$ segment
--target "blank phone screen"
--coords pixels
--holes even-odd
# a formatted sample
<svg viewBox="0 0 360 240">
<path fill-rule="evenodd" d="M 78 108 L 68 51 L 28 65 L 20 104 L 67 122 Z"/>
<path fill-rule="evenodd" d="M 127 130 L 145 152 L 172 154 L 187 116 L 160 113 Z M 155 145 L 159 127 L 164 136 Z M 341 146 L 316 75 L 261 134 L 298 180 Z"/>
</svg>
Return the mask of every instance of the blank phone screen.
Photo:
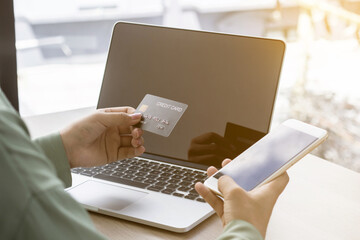
<svg viewBox="0 0 360 240">
<path fill-rule="evenodd" d="M 223 175 L 227 175 L 233 178 L 235 182 L 241 186 L 244 189 L 248 191 L 252 190 L 284 165 L 300 153 L 319 138 L 283 125 L 281 125 L 263 138 L 253 146 L 233 160 L 230 164 L 219 171 L 219 172 L 213 176 L 218 179 Z"/>
</svg>

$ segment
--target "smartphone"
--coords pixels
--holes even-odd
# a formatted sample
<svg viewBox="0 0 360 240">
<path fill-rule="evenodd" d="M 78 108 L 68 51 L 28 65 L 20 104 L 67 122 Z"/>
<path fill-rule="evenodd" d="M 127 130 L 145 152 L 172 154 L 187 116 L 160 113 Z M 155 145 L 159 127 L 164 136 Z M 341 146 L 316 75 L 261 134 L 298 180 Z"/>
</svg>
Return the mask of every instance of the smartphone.
<svg viewBox="0 0 360 240">
<path fill-rule="evenodd" d="M 237 184 L 248 192 L 269 182 L 283 173 L 290 167 L 322 143 L 327 137 L 327 131 L 323 129 L 316 127 L 294 119 L 289 119 L 266 135 L 234 159 L 228 164 L 206 180 L 204 184 L 218 195 L 223 196 L 218 189 L 218 180 L 221 176 L 226 175 L 232 177 Z"/>
</svg>

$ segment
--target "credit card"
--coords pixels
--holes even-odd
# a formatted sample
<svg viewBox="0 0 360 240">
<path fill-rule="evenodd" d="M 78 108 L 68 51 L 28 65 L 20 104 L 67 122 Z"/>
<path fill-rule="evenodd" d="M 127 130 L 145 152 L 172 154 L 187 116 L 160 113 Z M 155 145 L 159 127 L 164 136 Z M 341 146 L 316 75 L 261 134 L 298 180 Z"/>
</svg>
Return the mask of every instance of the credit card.
<svg viewBox="0 0 360 240">
<path fill-rule="evenodd" d="M 169 136 L 189 105 L 157 96 L 155 96 L 147 93 L 135 111 L 142 113 L 142 120 L 135 126 L 143 129 L 143 130 L 151 132 L 165 137 Z"/>
</svg>

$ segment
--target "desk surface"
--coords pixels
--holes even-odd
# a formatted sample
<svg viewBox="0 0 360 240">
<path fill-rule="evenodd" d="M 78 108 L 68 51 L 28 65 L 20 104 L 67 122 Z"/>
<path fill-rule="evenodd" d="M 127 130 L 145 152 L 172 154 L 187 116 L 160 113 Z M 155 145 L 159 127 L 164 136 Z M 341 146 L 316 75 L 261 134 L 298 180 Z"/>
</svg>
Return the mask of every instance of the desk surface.
<svg viewBox="0 0 360 240">
<path fill-rule="evenodd" d="M 268 228 L 266 240 L 309 240 L 313 239 L 320 240 L 359 239 L 360 233 L 360 175 L 352 171 L 328 162 L 312 155 L 308 155 L 288 171 L 290 177 L 290 181 L 287 187 L 279 199 L 275 207 Z M 189 232 L 182 234 L 174 233 L 115 218 L 105 216 L 98 214 L 90 213 L 97 229 L 111 239 L 214 239 L 221 233 L 222 229 L 220 221 L 215 214 Z"/>
<path fill-rule="evenodd" d="M 288 171 L 290 182 L 276 204 L 268 227 L 267 240 L 295 240 L 314 239 L 319 240 L 360 239 L 360 174 L 331 163 L 312 155 L 308 155 Z M 222 231 L 220 220 L 214 215 L 187 233 L 180 234 L 166 231 L 123 220 L 105 216 L 99 214 L 91 213 L 91 217 L 99 231 L 112 239 L 215 239 Z M 25 119 L 32 135 L 36 137 L 60 129 L 74 120 L 91 112 L 93 108 L 79 110 L 27 118 Z M 45 121 L 47 128 L 43 128 Z"/>
</svg>

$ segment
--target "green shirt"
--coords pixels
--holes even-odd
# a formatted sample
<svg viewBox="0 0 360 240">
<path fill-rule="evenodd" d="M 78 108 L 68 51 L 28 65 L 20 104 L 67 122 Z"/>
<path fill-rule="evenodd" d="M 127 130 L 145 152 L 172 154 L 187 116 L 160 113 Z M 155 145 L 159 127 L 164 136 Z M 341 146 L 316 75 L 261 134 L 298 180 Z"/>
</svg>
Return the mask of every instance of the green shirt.
<svg viewBox="0 0 360 240">
<path fill-rule="evenodd" d="M 54 134 L 32 141 L 24 123 L 0 90 L 0 214 L 1 218 L 0 225 L 0 239 L 85 239 L 89 240 L 106 239 L 95 228 L 88 214 L 81 206 L 64 191 L 64 187 L 71 187 L 71 177 L 70 168 L 61 138 L 59 134 Z M 219 239 L 234 239 L 253 240 L 262 239 L 257 230 L 247 222 L 237 220 L 228 224 Z"/>
</svg>

